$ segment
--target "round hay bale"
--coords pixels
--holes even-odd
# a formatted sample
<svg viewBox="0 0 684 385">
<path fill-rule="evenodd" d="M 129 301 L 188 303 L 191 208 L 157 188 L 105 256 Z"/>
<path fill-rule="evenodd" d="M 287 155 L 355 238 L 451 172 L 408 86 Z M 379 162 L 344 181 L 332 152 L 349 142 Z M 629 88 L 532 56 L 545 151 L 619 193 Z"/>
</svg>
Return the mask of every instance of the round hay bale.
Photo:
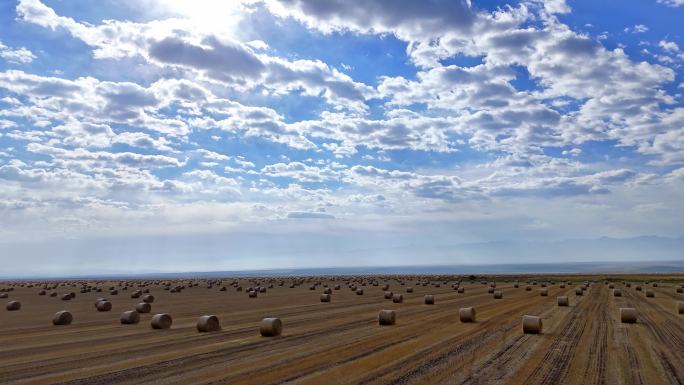
<svg viewBox="0 0 684 385">
<path fill-rule="evenodd" d="M 162 314 L 157 314 L 152 317 L 151 320 L 151 327 L 154 329 L 168 329 L 171 327 L 172 323 L 172 318 L 169 314 L 165 313 L 160 313 Z"/>
<path fill-rule="evenodd" d="M 542 329 L 542 322 L 541 317 L 528 315 L 524 315 L 522 321 L 523 334 L 537 334 L 541 333 Z"/>
<path fill-rule="evenodd" d="M 149 313 L 151 310 L 151 304 L 146 302 L 142 302 L 137 304 L 135 310 L 139 313 Z"/>
<path fill-rule="evenodd" d="M 677 311 L 680 315 L 684 314 L 684 301 L 679 301 L 677 304 Z"/>
<path fill-rule="evenodd" d="M 258 296 L 258 292 L 254 290 L 250 291 L 248 291 L 248 294 L 249 298 L 257 298 Z"/>
<path fill-rule="evenodd" d="M 359 295 L 363 295 L 364 293 L 363 289 L 360 288 L 356 290 L 356 294 Z"/>
<path fill-rule="evenodd" d="M 636 291 L 642 291 L 642 287 L 639 285 L 638 284 L 635 288 Z"/>
<path fill-rule="evenodd" d="M 488 289 L 488 293 L 490 294 L 493 294 L 495 290 L 493 287 L 491 287 Z"/>
<path fill-rule="evenodd" d="M 655 294 L 653 290 L 646 290 L 646 297 L 652 298 L 655 297 Z"/>
<path fill-rule="evenodd" d="M 21 303 L 18 301 L 9 301 L 6 305 L 6 310 L 9 311 L 17 311 L 21 309 Z"/>
<path fill-rule="evenodd" d="M 149 294 L 142 296 L 142 301 L 146 303 L 153 303 L 155 299 L 155 297 L 153 295 Z"/>
<path fill-rule="evenodd" d="M 326 294 L 332 294 L 332 289 L 328 287 L 328 288 L 325 289 L 323 293 Z"/>
<path fill-rule="evenodd" d="M 532 289 L 532 287 L 528 285 L 525 287 L 526 292 L 527 291 L 531 291 Z"/>
<path fill-rule="evenodd" d="M 610 289 L 614 289 L 614 285 L 613 284 L 609 284 L 608 288 Z"/>
<path fill-rule="evenodd" d="M 496 290 L 498 291 L 494 291 L 493 296 L 494 299 L 502 299 L 503 297 L 503 292 L 500 290 Z"/>
<path fill-rule="evenodd" d="M 621 297 L 622 295 L 621 290 L 619 289 L 614 289 L 613 292 L 614 297 Z"/>
<path fill-rule="evenodd" d="M 390 285 L 386 284 L 382 286 L 382 290 L 385 291 L 389 290 L 389 286 Z"/>
<path fill-rule="evenodd" d="M 0 299 L 4 299 L 8 298 L 8 294 L 5 292 L 1 293 L 0 294 Z"/>
<path fill-rule="evenodd" d="M 465 288 L 463 287 L 459 287 L 457 291 L 457 293 L 465 293 Z"/>
<path fill-rule="evenodd" d="M 103 301 L 99 301 L 96 303 L 96 307 L 97 311 L 102 312 L 106 312 L 111 310 L 112 308 L 112 304 L 110 301 L 102 300 Z"/>
<path fill-rule="evenodd" d="M 55 297 L 59 294 L 56 292 L 52 292 L 48 295 L 51 297 Z"/>
<path fill-rule="evenodd" d="M 46 290 L 42 290 L 38 292 L 39 296 L 45 296 L 47 294 Z"/>
<path fill-rule="evenodd" d="M 620 308 L 619 311 L 620 315 L 620 319 L 622 323 L 636 323 L 637 321 L 637 312 L 635 308 Z"/>
<path fill-rule="evenodd" d="M 53 325 L 57 326 L 62 325 L 70 325 L 73 320 L 73 315 L 69 312 L 65 310 L 64 310 L 57 312 L 53 317 L 52 321 Z"/>
<path fill-rule="evenodd" d="M 121 324 L 136 324 L 140 321 L 140 317 L 139 313 L 133 310 L 129 310 L 131 311 L 126 311 L 121 314 L 120 320 Z"/>
<path fill-rule="evenodd" d="M 413 293 L 414 290 L 413 287 L 407 287 L 406 289 L 406 293 Z"/>
<path fill-rule="evenodd" d="M 459 311 L 459 318 L 460 322 L 464 323 L 468 323 L 475 322 L 476 318 L 476 312 L 474 307 L 466 307 L 464 308 L 460 308 Z"/>
<path fill-rule="evenodd" d="M 583 290 L 579 287 L 575 289 L 575 295 L 578 296 L 582 296 L 583 294 Z"/>
<path fill-rule="evenodd" d="M 66 301 L 68 301 L 72 299 L 71 294 L 67 293 L 61 296 L 61 300 Z"/>
<path fill-rule="evenodd" d="M 320 302 L 322 302 L 326 303 L 331 302 L 331 294 L 325 293 L 320 295 Z"/>
<path fill-rule="evenodd" d="M 280 336 L 282 332 L 282 321 L 278 318 L 264 318 L 260 324 L 260 334 L 265 337 L 273 337 Z"/>
<path fill-rule="evenodd" d="M 569 300 L 567 296 L 558 296 L 557 298 L 557 302 L 558 306 L 566 307 L 569 306 Z"/>
<path fill-rule="evenodd" d="M 684 292 L 684 288 L 680 286 L 681 287 L 677 287 L 676 289 L 676 293 L 682 293 Z"/>
<path fill-rule="evenodd" d="M 384 294 L 384 299 L 392 299 L 394 294 L 394 293 L 390 291 L 386 291 Z"/>
<path fill-rule="evenodd" d="M 563 289 L 567 286 L 565 284 L 561 284 L 560 283 L 559 288 Z"/>
<path fill-rule="evenodd" d="M 548 290 L 547 288 L 544 288 L 540 289 L 540 296 L 548 296 Z"/>
<path fill-rule="evenodd" d="M 378 321 L 379 325 L 394 325 L 396 322 L 396 315 L 395 311 L 391 310 L 380 310 L 378 317 Z"/>
<path fill-rule="evenodd" d="M 339 284 L 335 284 L 337 285 L 334 285 L 334 290 L 340 290 L 341 286 Z"/>
<path fill-rule="evenodd" d="M 198 320 L 196 325 L 198 332 L 211 332 L 220 331 L 221 329 L 220 323 L 218 317 L 214 315 L 202 315 Z"/>
<path fill-rule="evenodd" d="M 425 304 L 432 305 L 435 303 L 434 295 L 426 295 L 425 294 L 424 299 Z"/>
<path fill-rule="evenodd" d="M 399 294 L 394 294 L 392 298 L 393 303 L 403 303 L 403 295 Z"/>
</svg>

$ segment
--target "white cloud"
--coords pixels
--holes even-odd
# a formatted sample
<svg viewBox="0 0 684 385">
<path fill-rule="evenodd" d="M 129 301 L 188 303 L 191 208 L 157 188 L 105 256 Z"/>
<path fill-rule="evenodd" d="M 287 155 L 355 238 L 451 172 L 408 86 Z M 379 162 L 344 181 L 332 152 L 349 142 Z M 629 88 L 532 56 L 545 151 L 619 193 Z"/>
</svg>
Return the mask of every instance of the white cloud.
<svg viewBox="0 0 684 385">
<path fill-rule="evenodd" d="M 32 62 L 36 57 L 31 51 L 23 47 L 17 49 L 13 49 L 5 45 L 0 40 L 0 57 L 8 62 L 16 64 L 27 64 Z"/>
</svg>

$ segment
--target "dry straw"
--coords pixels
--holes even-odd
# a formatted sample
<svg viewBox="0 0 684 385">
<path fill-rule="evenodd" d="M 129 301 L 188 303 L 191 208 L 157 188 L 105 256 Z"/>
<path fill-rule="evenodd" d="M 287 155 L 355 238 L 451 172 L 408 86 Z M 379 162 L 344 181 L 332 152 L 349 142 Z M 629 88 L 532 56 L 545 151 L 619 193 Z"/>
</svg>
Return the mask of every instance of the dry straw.
<svg viewBox="0 0 684 385">
<path fill-rule="evenodd" d="M 620 308 L 619 310 L 621 322 L 624 323 L 636 323 L 637 321 L 637 312 L 635 308 Z"/>
<path fill-rule="evenodd" d="M 6 310 L 11 311 L 16 311 L 20 310 L 21 306 L 21 303 L 18 301 L 9 301 L 6 306 Z"/>
<path fill-rule="evenodd" d="M 152 317 L 151 320 L 151 327 L 154 329 L 168 329 L 171 327 L 172 323 L 172 318 L 169 314 L 165 313 L 160 313 L 162 314 L 157 314 Z"/>
<path fill-rule="evenodd" d="M 121 314 L 120 320 L 121 324 L 136 324 L 140 321 L 140 317 L 139 313 L 133 310 L 129 310 L 131 311 L 126 311 Z"/>
<path fill-rule="evenodd" d="M 273 337 L 280 336 L 282 332 L 282 321 L 278 318 L 264 318 L 260 324 L 260 334 L 265 337 Z"/>
<path fill-rule="evenodd" d="M 460 308 L 459 311 L 459 318 L 461 322 L 466 323 L 475 322 L 476 316 L 476 312 L 474 307 L 468 307 L 464 308 Z"/>
<path fill-rule="evenodd" d="M 395 311 L 391 310 L 380 310 L 378 317 L 378 321 L 379 325 L 394 325 L 396 322 L 396 315 Z"/>
<path fill-rule="evenodd" d="M 522 326 L 524 334 L 538 334 L 542 332 L 542 321 L 540 317 L 536 316 L 528 315 L 524 315 L 522 319 Z"/>
<path fill-rule="evenodd" d="M 62 325 L 70 325 L 73 320 L 73 315 L 69 312 L 65 310 L 55 313 L 52 320 L 53 325 L 57 326 Z"/>
<path fill-rule="evenodd" d="M 202 315 L 198 320 L 196 325 L 198 332 L 211 332 L 220 331 L 221 329 L 220 323 L 218 317 L 214 315 Z"/>
</svg>

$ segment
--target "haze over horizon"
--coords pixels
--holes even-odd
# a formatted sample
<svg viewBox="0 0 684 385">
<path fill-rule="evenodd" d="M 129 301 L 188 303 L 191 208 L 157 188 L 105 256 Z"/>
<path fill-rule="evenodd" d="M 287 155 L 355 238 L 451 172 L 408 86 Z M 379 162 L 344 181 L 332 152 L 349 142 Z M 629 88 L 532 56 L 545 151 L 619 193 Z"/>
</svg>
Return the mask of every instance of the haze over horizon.
<svg viewBox="0 0 684 385">
<path fill-rule="evenodd" d="M 249 270 L 294 267 L 684 260 L 684 69 L 684 0 L 602 1 L 577 0 L 459 1 L 216 0 L 103 0 L 95 8 L 90 1 L 21 0 L 0 2 L 0 257 L 5 275 L 75 274 L 97 272 Z"/>
</svg>

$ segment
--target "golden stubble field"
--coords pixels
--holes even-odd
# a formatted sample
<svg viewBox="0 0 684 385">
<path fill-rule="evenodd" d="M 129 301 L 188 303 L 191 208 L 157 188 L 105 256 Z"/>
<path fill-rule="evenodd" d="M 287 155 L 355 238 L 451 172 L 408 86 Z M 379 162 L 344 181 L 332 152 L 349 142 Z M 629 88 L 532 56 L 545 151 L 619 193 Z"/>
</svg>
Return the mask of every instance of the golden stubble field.
<svg viewBox="0 0 684 385">
<path fill-rule="evenodd" d="M 684 296 L 675 289 L 684 281 L 684 276 L 671 275 L 609 276 L 605 275 L 517 276 L 479 276 L 475 282 L 460 276 L 421 276 L 326 277 L 100 281 L 0 282 L 0 289 L 9 290 L 2 303 L 18 300 L 22 308 L 16 311 L 0 310 L 0 383 L 23 384 L 69 383 L 97 384 L 194 383 L 270 384 L 684 384 L 684 315 L 678 315 L 677 304 Z M 155 297 L 150 313 L 142 313 L 138 324 L 120 324 L 121 313 L 135 308 L 142 298 L 130 298 L 136 290 L 147 291 Z M 283 331 L 280 337 L 261 337 L 258 324 L 268 316 L 282 319 Z M 522 315 L 540 316 L 544 326 L 541 334 L 523 334 L 521 323 Z M 196 326 L 199 316 L 216 315 L 222 330 L 200 334 Z M 154 330 L 149 321 L 157 313 L 169 313 L 174 320 L 170 329 Z M 378 314 L 381 309 L 395 310 L 396 325 L 378 326 Z M 55 312 L 67 310 L 74 316 L 71 325 L 56 326 L 51 323 Z M 619 308 L 634 307 L 638 314 L 637 324 L 621 323 Z M 475 307 L 476 323 L 462 323 L 459 319 L 459 308 Z M 96 298 L 106 297 L 113 305 L 110 311 L 99 312 L 95 307 Z M 385 298 L 384 284 L 391 292 L 404 296 L 401 304 Z M 255 298 L 248 298 L 247 288 L 260 286 L 267 289 Z M 332 290 L 330 303 L 319 301 L 326 285 Z M 489 290 L 492 281 L 504 296 L 495 300 Z M 558 307 L 557 296 L 567 295 L 569 307 Z M 580 297 L 574 292 L 587 280 L 588 287 Z M 434 305 L 425 304 L 424 295 L 434 295 Z M 622 297 L 614 297 L 610 284 L 622 292 Z M 60 298 L 71 291 L 77 295 L 69 301 Z M 178 292 L 163 289 L 167 287 L 186 286 Z M 453 286 L 459 282 L 465 293 L 459 293 Z M 353 285 L 364 292 L 360 296 L 349 287 Z M 539 295 L 545 283 L 549 296 Z M 646 290 L 653 290 L 654 297 L 646 298 Z M 46 295 L 38 295 L 47 284 Z M 110 286 L 119 292 L 111 296 Z"/>
</svg>

